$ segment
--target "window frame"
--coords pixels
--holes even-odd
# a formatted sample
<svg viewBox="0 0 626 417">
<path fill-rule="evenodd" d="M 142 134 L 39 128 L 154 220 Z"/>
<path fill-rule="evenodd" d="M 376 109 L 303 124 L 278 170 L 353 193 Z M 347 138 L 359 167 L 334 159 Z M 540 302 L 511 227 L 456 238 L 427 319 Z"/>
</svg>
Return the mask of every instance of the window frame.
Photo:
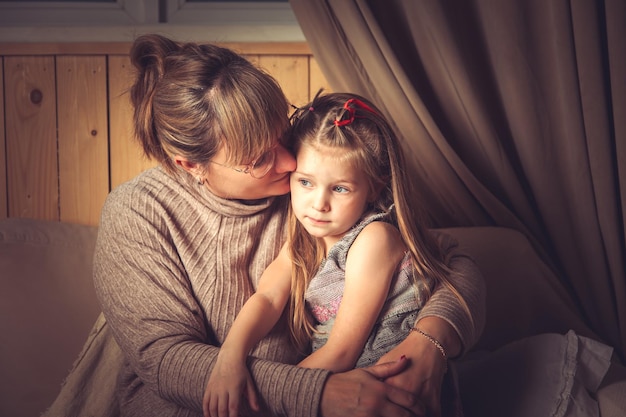
<svg viewBox="0 0 626 417">
<path fill-rule="evenodd" d="M 118 0 L 114 2 L 64 1 L 39 1 L 33 2 L 11 1 L 0 1 L 0 42 L 41 41 L 45 42 L 96 41 L 130 41 L 142 33 L 157 32 L 176 37 L 192 40 L 210 40 L 226 42 L 243 42 L 286 41 L 301 42 L 305 39 L 288 2 L 226 2 L 195 2 L 183 0 Z"/>
</svg>

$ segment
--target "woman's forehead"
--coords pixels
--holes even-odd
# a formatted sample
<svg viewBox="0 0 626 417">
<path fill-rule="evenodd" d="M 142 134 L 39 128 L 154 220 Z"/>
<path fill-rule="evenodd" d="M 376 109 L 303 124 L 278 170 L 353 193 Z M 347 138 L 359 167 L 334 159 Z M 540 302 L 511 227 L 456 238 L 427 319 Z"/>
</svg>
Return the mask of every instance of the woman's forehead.
<svg viewBox="0 0 626 417">
<path fill-rule="evenodd" d="M 255 140 L 251 138 L 247 140 L 237 141 L 222 141 L 221 147 L 229 163 L 248 163 L 275 147 L 282 142 L 282 134 L 276 134 L 272 136 L 269 135 L 261 137 Z"/>
</svg>

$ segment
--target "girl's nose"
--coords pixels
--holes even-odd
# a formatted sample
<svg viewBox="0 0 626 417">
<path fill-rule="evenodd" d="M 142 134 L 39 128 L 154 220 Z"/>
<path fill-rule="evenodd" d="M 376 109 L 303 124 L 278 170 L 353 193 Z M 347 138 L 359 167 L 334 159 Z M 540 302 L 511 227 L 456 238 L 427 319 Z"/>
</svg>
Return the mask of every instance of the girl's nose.
<svg viewBox="0 0 626 417">
<path fill-rule="evenodd" d="M 324 191 L 320 190 L 314 195 L 312 203 L 312 208 L 317 211 L 322 212 L 327 212 L 329 209 L 328 199 L 326 198 L 326 194 Z"/>
<path fill-rule="evenodd" d="M 283 145 L 279 145 L 276 149 L 276 156 L 275 169 L 277 173 L 290 172 L 295 171 L 296 167 L 296 162 L 295 158 L 288 149 L 286 149 Z"/>
</svg>

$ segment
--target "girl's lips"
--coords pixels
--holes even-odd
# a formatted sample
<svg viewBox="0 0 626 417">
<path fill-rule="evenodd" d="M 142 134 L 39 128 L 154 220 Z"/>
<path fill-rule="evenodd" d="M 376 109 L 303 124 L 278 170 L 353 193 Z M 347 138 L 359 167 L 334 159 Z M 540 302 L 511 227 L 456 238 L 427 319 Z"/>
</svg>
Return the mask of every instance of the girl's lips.
<svg viewBox="0 0 626 417">
<path fill-rule="evenodd" d="M 314 225 L 324 225 L 330 222 L 326 220 L 324 220 L 316 219 L 311 217 L 307 217 L 308 221 Z"/>
</svg>

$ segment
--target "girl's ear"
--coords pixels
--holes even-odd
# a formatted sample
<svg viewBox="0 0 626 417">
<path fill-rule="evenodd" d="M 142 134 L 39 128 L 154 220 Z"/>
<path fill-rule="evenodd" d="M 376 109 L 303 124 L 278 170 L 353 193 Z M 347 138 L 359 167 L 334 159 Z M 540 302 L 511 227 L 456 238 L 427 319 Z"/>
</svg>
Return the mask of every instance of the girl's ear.
<svg viewBox="0 0 626 417">
<path fill-rule="evenodd" d="M 371 190 L 367 199 L 368 203 L 374 203 L 380 196 L 380 194 L 385 186 L 387 186 L 383 183 L 380 183 L 374 186 L 375 188 Z"/>
<path fill-rule="evenodd" d="M 380 192 L 378 191 L 374 191 L 376 192 L 370 192 L 369 196 L 367 200 L 368 203 L 371 204 L 375 203 L 379 197 Z"/>
</svg>

